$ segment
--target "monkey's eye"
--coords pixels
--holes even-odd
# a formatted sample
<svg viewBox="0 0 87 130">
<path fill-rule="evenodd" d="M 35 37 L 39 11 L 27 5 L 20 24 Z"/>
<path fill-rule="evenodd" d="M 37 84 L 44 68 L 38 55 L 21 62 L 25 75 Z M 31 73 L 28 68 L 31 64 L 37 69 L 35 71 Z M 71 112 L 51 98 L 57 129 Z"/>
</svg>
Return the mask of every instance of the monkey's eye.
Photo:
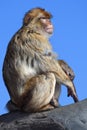
<svg viewBox="0 0 87 130">
<path fill-rule="evenodd" d="M 39 20 L 44 19 L 48 19 L 45 17 L 40 17 Z"/>
<path fill-rule="evenodd" d="M 45 17 L 40 17 L 39 20 L 43 23 L 50 22 L 51 24 L 51 20 L 49 18 Z"/>
</svg>

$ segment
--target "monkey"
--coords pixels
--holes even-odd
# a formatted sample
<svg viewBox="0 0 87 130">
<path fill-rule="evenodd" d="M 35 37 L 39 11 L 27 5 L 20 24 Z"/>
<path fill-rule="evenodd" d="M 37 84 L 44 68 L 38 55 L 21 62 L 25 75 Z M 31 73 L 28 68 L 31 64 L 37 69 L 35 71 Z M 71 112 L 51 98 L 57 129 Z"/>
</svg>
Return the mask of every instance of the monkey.
<svg viewBox="0 0 87 130">
<path fill-rule="evenodd" d="M 27 112 L 37 112 L 52 109 L 54 109 L 56 105 L 51 103 L 51 101 L 55 95 L 56 87 L 57 86 L 61 84 L 65 85 L 67 88 L 68 92 L 68 96 L 72 96 L 74 100 L 78 101 L 77 92 L 76 94 L 75 88 L 70 78 L 65 72 L 58 61 L 53 54 L 53 50 L 51 45 L 49 41 L 49 39 L 53 32 L 53 25 L 51 21 L 52 15 L 44 9 L 40 8 L 33 8 L 26 13 L 23 20 L 23 24 L 21 28 L 14 34 L 8 45 L 6 53 L 4 60 L 2 72 L 3 72 L 3 78 L 8 91 L 10 96 L 11 101 L 10 103 L 14 104 L 18 109 Z M 59 95 L 60 91 L 58 94 Z"/>
</svg>

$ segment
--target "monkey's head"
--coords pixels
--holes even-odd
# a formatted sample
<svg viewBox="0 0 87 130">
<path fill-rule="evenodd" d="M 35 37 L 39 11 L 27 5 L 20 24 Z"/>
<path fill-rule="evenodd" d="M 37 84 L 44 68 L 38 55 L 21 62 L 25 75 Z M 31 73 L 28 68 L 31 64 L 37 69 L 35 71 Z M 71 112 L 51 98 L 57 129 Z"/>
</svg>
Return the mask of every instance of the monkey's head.
<svg viewBox="0 0 87 130">
<path fill-rule="evenodd" d="M 48 12 L 44 10 L 46 9 L 39 8 L 35 8 L 31 10 L 26 13 L 24 19 L 23 20 L 23 24 L 24 26 L 28 26 L 32 28 L 33 30 L 38 32 L 39 33 L 44 34 L 42 35 L 46 35 L 46 37 L 49 37 L 53 32 L 53 26 L 51 22 L 52 15 Z"/>
</svg>

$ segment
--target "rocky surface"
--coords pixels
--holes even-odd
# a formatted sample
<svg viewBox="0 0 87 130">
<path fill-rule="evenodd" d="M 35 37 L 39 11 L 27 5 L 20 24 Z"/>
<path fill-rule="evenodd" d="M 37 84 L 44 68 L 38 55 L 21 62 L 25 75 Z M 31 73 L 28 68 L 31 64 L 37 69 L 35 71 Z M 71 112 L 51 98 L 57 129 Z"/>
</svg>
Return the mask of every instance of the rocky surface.
<svg viewBox="0 0 87 130">
<path fill-rule="evenodd" d="M 31 113 L 33 114 L 18 112 L 14 112 L 10 113 L 0 116 L 0 130 L 31 130 L 87 130 L 87 99 L 84 100 L 78 103 L 54 109 L 55 110 L 48 111 L 37 113 Z"/>
</svg>

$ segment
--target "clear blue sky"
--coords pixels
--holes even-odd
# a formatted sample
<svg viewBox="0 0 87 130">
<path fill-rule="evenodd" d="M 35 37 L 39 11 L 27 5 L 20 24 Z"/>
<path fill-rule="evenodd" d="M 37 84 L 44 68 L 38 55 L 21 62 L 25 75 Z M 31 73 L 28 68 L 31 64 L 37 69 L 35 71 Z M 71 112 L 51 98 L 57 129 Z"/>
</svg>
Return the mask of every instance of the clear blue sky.
<svg viewBox="0 0 87 130">
<path fill-rule="evenodd" d="M 15 1 L 9 0 L 2 0 L 0 3 L 0 82 L 0 114 L 6 113 L 7 111 L 5 107 L 5 105 L 9 99 L 9 96 L 3 81 L 2 74 L 2 66 L 7 46 L 9 41 L 15 32 L 20 28 L 22 24 L 22 20 L 25 13 L 26 12 L 30 9 L 34 7 L 40 7 L 44 8 L 53 14 L 54 17 L 53 17 L 52 21 L 54 25 L 55 30 L 53 35 L 51 39 L 51 42 L 53 46 L 55 52 L 58 54 L 59 58 L 61 58 L 65 60 L 73 69 L 75 73 L 76 77 L 74 81 L 77 91 L 79 99 L 82 100 L 86 98 L 87 96 L 87 87 L 86 83 L 87 79 L 87 0 L 38 0 L 13 0 Z M 68 98 L 67 95 L 67 91 L 66 87 L 62 86 L 62 92 L 60 100 L 60 104 L 65 105 L 73 103 L 73 102 L 72 98 Z"/>
</svg>

